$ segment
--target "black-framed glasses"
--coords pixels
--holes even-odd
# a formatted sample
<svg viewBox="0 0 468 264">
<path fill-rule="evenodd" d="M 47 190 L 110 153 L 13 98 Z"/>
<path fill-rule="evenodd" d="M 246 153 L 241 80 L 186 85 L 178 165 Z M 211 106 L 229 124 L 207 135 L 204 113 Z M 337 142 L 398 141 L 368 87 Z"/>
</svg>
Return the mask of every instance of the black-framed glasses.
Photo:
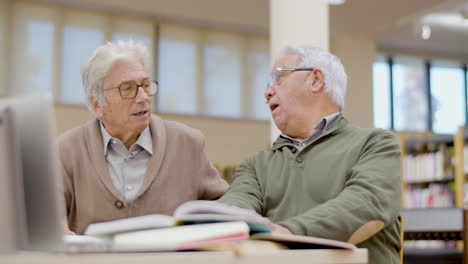
<svg viewBox="0 0 468 264">
<path fill-rule="evenodd" d="M 140 87 L 144 89 L 142 90 L 149 96 L 154 96 L 158 91 L 158 82 L 155 80 L 146 80 L 140 83 L 139 85 L 136 81 L 131 81 L 123 83 L 116 87 L 111 88 L 107 88 L 106 90 L 118 88 L 119 90 L 120 96 L 124 99 L 132 99 L 136 97 L 138 93 Z"/>
<path fill-rule="evenodd" d="M 304 71 L 312 71 L 316 68 L 311 67 L 293 68 L 292 67 L 284 68 L 278 67 L 280 68 L 276 68 L 274 72 L 271 73 L 271 77 L 270 80 L 267 85 L 267 89 L 271 88 L 272 87 L 278 82 L 281 77 L 279 73 L 281 72 L 285 72 Z"/>
</svg>

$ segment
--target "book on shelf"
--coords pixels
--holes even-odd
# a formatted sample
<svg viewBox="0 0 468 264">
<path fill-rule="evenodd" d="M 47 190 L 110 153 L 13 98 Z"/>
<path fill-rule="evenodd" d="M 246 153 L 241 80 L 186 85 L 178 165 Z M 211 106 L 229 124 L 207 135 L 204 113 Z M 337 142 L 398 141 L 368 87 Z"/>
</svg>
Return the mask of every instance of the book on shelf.
<svg viewBox="0 0 468 264">
<path fill-rule="evenodd" d="M 149 215 L 93 224 L 87 228 L 85 235 L 109 239 L 113 244 L 114 249 L 119 251 L 166 251 L 213 248 L 220 248 L 227 244 L 232 248 L 232 243 L 251 241 L 263 241 L 262 243 L 270 242 L 283 247 L 294 249 L 334 248 L 347 249 L 355 249 L 355 245 L 349 243 L 333 240 L 313 237 L 273 233 L 268 220 L 260 215 L 253 211 L 212 201 L 192 201 L 181 205 L 175 211 L 173 216 L 161 215 Z"/>
<path fill-rule="evenodd" d="M 404 164 L 404 168 L 405 182 L 410 184 L 413 183 L 420 183 L 438 181 L 448 181 L 454 179 L 454 152 L 453 147 L 449 147 L 445 145 L 439 145 L 436 152 L 421 152 L 416 154 L 414 153 L 410 155 L 405 155 L 403 160 Z"/>
<path fill-rule="evenodd" d="M 455 194 L 449 185 L 445 184 L 430 184 L 427 188 L 409 187 L 405 190 L 404 195 L 404 208 L 432 208 L 451 207 L 455 207 Z"/>
</svg>

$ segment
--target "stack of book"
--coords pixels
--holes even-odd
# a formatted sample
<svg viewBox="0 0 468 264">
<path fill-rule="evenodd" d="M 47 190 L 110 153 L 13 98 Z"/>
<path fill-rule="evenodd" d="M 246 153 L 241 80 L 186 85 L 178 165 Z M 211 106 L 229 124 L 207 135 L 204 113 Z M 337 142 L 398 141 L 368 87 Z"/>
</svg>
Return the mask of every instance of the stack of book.
<svg viewBox="0 0 468 264">
<path fill-rule="evenodd" d="M 111 243 L 113 251 L 170 251 L 193 250 L 225 250 L 235 245 L 250 243 L 263 245 L 267 244 L 277 249 L 312 249 L 323 248 L 356 249 L 355 245 L 345 242 L 315 237 L 273 233 L 268 220 L 253 211 L 212 201 L 191 201 L 178 207 L 173 216 L 161 215 L 149 215 L 93 224 L 88 227 L 85 233 L 86 236 L 107 240 Z"/>
</svg>

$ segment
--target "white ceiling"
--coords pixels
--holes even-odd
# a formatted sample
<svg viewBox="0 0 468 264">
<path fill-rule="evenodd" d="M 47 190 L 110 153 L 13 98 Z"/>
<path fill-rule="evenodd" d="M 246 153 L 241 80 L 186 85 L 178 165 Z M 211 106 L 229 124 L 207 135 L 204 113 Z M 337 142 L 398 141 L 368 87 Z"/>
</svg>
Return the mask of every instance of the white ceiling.
<svg viewBox="0 0 468 264">
<path fill-rule="evenodd" d="M 468 58 L 468 22 L 465 28 L 449 28 L 442 26 L 433 25 L 431 38 L 427 40 L 420 39 L 417 26 L 421 18 L 425 15 L 436 12 L 456 12 L 467 0 L 348 0 L 344 5 L 330 6 L 330 26 L 331 34 L 344 34 L 374 39 L 380 49 L 447 56 Z M 48 0 L 55 2 L 65 2 L 74 5 L 96 7 L 119 12 L 129 12 L 146 16 L 153 16 L 161 20 L 178 21 L 201 25 L 208 25 L 250 32 L 259 32 L 268 33 L 269 25 L 269 0 L 130 0 Z"/>
</svg>

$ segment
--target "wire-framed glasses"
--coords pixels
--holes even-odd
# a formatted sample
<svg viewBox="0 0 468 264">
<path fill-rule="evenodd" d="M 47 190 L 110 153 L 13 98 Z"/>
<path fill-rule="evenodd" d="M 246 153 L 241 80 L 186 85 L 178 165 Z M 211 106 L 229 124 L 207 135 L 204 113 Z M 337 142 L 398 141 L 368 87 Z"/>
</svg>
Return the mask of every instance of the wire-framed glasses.
<svg viewBox="0 0 468 264">
<path fill-rule="evenodd" d="M 123 83 L 116 87 L 106 89 L 106 90 L 118 88 L 120 93 L 120 96 L 124 99 L 132 99 L 136 97 L 138 93 L 140 87 L 144 89 L 142 90 L 149 96 L 154 96 L 158 91 L 158 82 L 155 80 L 144 80 L 146 81 L 142 81 L 139 85 L 136 81 L 131 81 Z"/>
<path fill-rule="evenodd" d="M 277 82 L 278 84 L 280 80 L 282 76 L 281 77 L 281 72 L 285 72 L 304 71 L 312 71 L 316 68 L 311 67 L 293 68 L 294 67 L 282 68 L 278 67 L 280 68 L 276 68 L 275 71 L 271 73 L 271 76 L 269 81 L 267 85 L 267 89 L 272 88 Z"/>
</svg>

